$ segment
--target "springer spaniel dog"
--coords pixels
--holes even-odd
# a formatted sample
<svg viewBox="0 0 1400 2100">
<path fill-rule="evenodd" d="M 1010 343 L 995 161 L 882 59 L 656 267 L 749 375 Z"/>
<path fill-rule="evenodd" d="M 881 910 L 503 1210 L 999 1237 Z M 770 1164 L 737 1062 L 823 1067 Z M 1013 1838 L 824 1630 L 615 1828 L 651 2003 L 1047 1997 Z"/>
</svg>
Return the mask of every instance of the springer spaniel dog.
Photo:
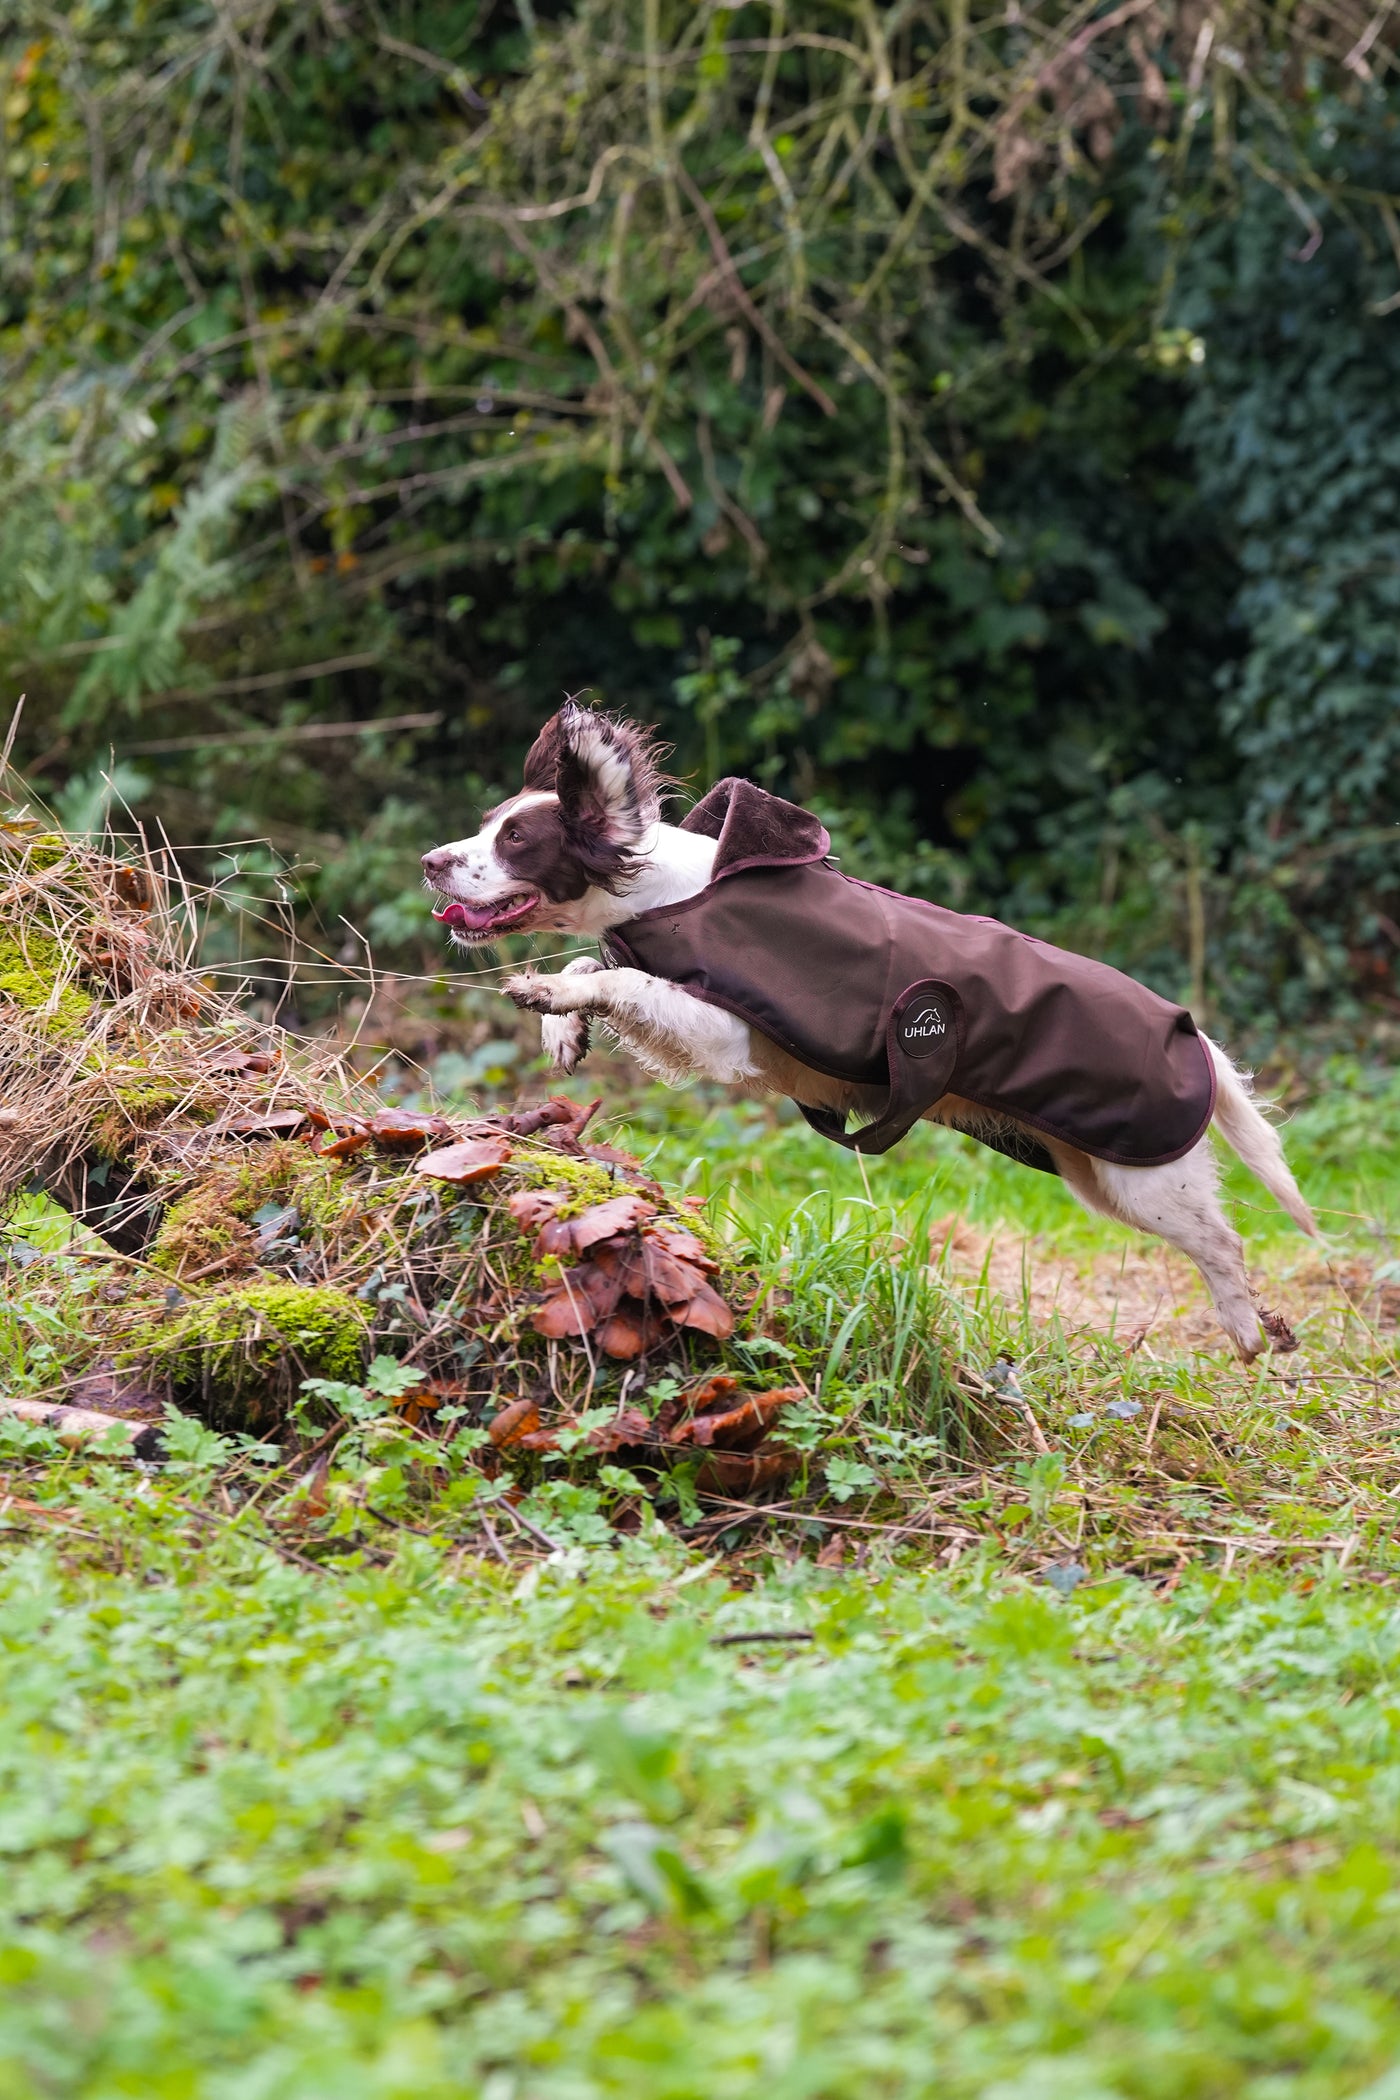
<svg viewBox="0 0 1400 2100">
<path fill-rule="evenodd" d="M 487 813 L 476 836 L 438 847 L 421 857 L 427 884 L 443 901 L 434 914 L 465 949 L 511 933 L 554 933 L 593 939 L 611 959 L 580 957 L 555 974 L 517 973 L 502 988 L 517 1006 L 542 1014 L 544 1049 L 559 1070 L 572 1073 L 588 1051 L 591 1022 L 600 1021 L 651 1075 L 674 1085 L 700 1076 L 754 1093 L 786 1094 L 825 1134 L 859 1147 L 862 1135 L 843 1136 L 848 1113 L 878 1125 L 881 1150 L 921 1115 L 1058 1173 L 1085 1207 L 1162 1238 L 1192 1259 L 1206 1282 L 1218 1317 L 1242 1359 L 1297 1345 L 1281 1316 L 1261 1311 L 1246 1275 L 1242 1241 L 1224 1215 L 1207 1127 L 1214 1126 L 1305 1234 L 1317 1229 L 1285 1160 L 1279 1137 L 1251 1100 L 1248 1081 L 1184 1014 L 1114 971 L 999 927 L 856 883 L 832 896 L 864 892 L 863 908 L 929 915 L 953 940 L 992 942 L 985 954 L 1038 973 L 1040 1005 L 1000 1028 L 1001 1057 L 1041 1055 L 1034 1028 L 1063 1007 L 1059 977 L 1080 985 L 1081 1033 L 1059 1051 L 1085 1127 L 1098 1131 L 1096 1092 L 1105 1073 L 1126 1135 L 1084 1150 L 1051 1115 L 1012 1109 L 964 1080 L 963 1052 L 980 1025 L 978 1006 L 997 1003 L 996 969 L 975 979 L 976 997 L 931 977 L 894 1005 L 886 1069 L 937 1075 L 943 1036 L 968 1092 L 904 1093 L 904 1114 L 890 1123 L 895 1078 L 878 1085 L 872 1058 L 859 1078 L 835 1056 L 806 1061 L 789 1030 L 754 1025 L 753 1004 L 682 984 L 624 961 L 637 924 L 676 933 L 699 901 L 724 891 L 730 926 L 762 886 L 725 885 L 718 877 L 781 863 L 832 871 L 818 820 L 741 782 L 723 783 L 681 827 L 660 820 L 666 782 L 651 733 L 569 702 L 547 723 L 527 757 L 521 791 Z M 1152 1099 L 1152 1074 L 1172 1058 L 1197 1089 L 1166 1143 L 1131 1130 L 1135 1101 Z M 1116 1071 L 1111 1020 L 1117 1008 L 1147 1025 L 1151 1048 Z M 728 810 L 737 795 L 759 842 L 726 849 Z M 803 945 L 767 929 L 775 965 Z M 789 825 L 786 846 L 762 835 L 763 823 Z M 718 813 L 708 829 L 694 821 L 719 796 Z M 742 919 L 729 951 L 745 948 Z M 758 1007 L 768 1013 L 760 963 Z"/>
</svg>

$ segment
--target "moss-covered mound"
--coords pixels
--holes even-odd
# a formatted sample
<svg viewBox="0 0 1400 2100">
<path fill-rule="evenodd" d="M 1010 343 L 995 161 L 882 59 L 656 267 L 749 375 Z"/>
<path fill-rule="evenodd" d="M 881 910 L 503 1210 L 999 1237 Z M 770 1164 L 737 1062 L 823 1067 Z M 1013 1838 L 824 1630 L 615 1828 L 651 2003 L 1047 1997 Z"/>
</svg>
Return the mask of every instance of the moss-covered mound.
<svg viewBox="0 0 1400 2100">
<path fill-rule="evenodd" d="M 145 1369 L 167 1382 L 173 1398 L 216 1424 L 251 1429 L 276 1428 L 306 1378 L 317 1377 L 353 1382 L 363 1371 L 369 1326 L 366 1307 L 344 1291 L 278 1279 L 202 1294 L 163 1330 L 157 1343 L 143 1353 Z"/>
<path fill-rule="evenodd" d="M 140 1384 L 153 1408 L 170 1398 L 221 1427 L 280 1433 L 306 1379 L 358 1380 L 374 1356 L 407 1357 L 451 1415 L 488 1423 L 523 1397 L 545 1426 L 615 1405 L 662 1377 L 684 1386 L 718 1370 L 750 1289 L 689 1201 L 675 1202 L 628 1157 L 592 1140 L 580 1105 L 556 1099 L 502 1117 L 456 1120 L 389 1109 L 323 1047 L 250 1022 L 234 1000 L 217 997 L 192 966 L 187 890 L 172 909 L 163 865 L 149 856 L 127 863 L 12 820 L 0 832 L 0 1201 L 12 1206 L 40 1187 L 91 1231 L 57 1261 L 26 1259 L 25 1294 L 52 1305 L 46 1391 L 107 1365 Z"/>
</svg>

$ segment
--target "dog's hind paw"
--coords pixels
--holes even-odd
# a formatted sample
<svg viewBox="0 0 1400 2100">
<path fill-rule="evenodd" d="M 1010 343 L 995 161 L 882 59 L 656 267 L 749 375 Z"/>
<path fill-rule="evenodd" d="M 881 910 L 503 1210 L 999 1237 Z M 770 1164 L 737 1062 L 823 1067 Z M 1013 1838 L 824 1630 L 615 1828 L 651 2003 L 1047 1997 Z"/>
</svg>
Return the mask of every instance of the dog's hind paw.
<svg viewBox="0 0 1400 2100">
<path fill-rule="evenodd" d="M 588 1051 L 590 1042 L 590 1022 L 587 1014 L 576 1013 L 564 1016 L 548 1015 L 542 1019 L 542 1047 L 554 1068 L 565 1074 L 573 1073 L 583 1061 Z"/>
<path fill-rule="evenodd" d="M 1297 1337 L 1280 1312 L 1260 1310 L 1259 1318 L 1270 1346 L 1275 1353 L 1285 1353 L 1297 1350 L 1300 1345 Z"/>
</svg>

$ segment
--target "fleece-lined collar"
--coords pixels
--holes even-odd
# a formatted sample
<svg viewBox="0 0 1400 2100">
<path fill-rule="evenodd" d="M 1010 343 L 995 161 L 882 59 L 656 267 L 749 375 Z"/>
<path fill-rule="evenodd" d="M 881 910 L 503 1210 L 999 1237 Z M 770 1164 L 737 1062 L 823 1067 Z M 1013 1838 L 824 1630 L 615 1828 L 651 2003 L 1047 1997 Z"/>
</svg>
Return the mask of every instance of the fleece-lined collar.
<svg viewBox="0 0 1400 2100">
<path fill-rule="evenodd" d="M 805 864 L 823 859 L 830 850 L 830 835 L 816 816 L 740 778 L 726 778 L 717 783 L 686 816 L 679 828 L 717 839 L 718 845 L 711 881 L 748 868 Z"/>
</svg>

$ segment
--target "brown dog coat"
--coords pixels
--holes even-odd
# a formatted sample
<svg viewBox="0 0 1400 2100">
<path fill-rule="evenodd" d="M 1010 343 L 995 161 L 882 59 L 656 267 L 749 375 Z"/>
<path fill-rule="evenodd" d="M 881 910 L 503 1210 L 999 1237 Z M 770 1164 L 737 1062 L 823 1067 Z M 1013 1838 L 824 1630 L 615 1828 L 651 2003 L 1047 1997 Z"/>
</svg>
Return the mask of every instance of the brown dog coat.
<svg viewBox="0 0 1400 2100">
<path fill-rule="evenodd" d="M 888 1091 L 876 1120 L 850 1134 L 833 1111 L 802 1106 L 808 1121 L 823 1134 L 863 1152 L 885 1152 L 940 1098 L 950 1093 L 1112 1163 L 1162 1165 L 1191 1150 L 1211 1121 L 1215 1091 L 1214 1065 L 1189 1013 L 1107 965 L 1054 947 L 987 918 L 964 915 L 845 876 L 828 860 L 830 837 L 816 817 L 740 779 L 720 781 L 685 818 L 682 828 L 719 841 L 711 881 L 693 898 L 644 912 L 608 933 L 604 944 L 612 961 L 638 967 L 732 1012 L 813 1070 Z M 983 1139 L 1032 1165 L 1054 1169 L 1044 1147 L 992 1132 Z"/>
</svg>

